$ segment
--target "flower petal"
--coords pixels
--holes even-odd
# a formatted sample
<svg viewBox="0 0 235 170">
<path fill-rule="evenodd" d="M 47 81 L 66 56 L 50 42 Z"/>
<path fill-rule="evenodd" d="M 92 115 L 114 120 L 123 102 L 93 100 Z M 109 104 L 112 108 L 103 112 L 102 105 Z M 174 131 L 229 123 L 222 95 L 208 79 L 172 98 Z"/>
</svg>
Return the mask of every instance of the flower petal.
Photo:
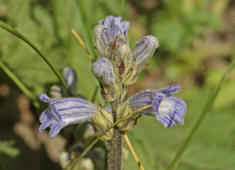
<svg viewBox="0 0 235 170">
<path fill-rule="evenodd" d="M 122 22 L 121 21 L 122 18 L 119 16 L 120 17 L 108 16 L 103 20 L 99 21 L 100 26 L 101 25 L 105 25 L 104 26 L 109 29 L 109 32 L 112 38 L 113 41 L 118 35 L 119 35 L 123 33 L 126 34 L 128 34 L 129 24 L 130 23 L 126 21 Z"/>
<path fill-rule="evenodd" d="M 46 109 L 41 115 L 39 119 L 41 124 L 39 130 L 41 132 L 42 132 L 48 127 L 51 125 L 52 118 L 50 113 L 50 109 Z"/>
<path fill-rule="evenodd" d="M 160 103 L 158 102 L 154 102 L 154 107 L 153 107 L 156 114 L 156 118 L 166 127 L 170 127 L 177 123 L 177 121 L 182 124 L 184 124 L 183 115 L 185 115 L 186 111 L 186 105 L 184 101 L 178 98 L 174 97 L 170 97 L 166 96 Z M 157 97 L 154 97 L 154 101 L 158 101 Z"/>
<path fill-rule="evenodd" d="M 170 94 L 175 93 L 179 91 L 180 90 L 180 86 L 176 85 L 178 86 L 171 86 L 173 85 L 166 87 L 167 88 L 163 88 L 159 90 L 157 91 L 160 92 L 161 92 L 167 95 L 172 95 Z"/>
<path fill-rule="evenodd" d="M 99 56 L 104 57 L 108 57 L 108 53 L 110 45 L 110 43 L 112 39 L 109 32 L 109 29 L 107 28 L 103 25 L 98 25 L 94 28 L 93 33 L 94 31 L 94 37 L 96 48 L 99 54 Z"/>
<path fill-rule="evenodd" d="M 153 103 L 153 96 L 156 92 L 155 91 L 147 90 L 142 92 L 141 92 L 133 96 L 129 99 L 130 107 L 131 105 L 132 110 L 136 110 L 140 108 L 144 107 Z M 149 107 L 151 108 L 144 109 L 138 112 L 138 113 L 146 115 L 150 115 L 155 116 L 155 111 L 154 113 L 153 107 Z M 163 94 L 159 93 L 159 98 L 163 98 L 164 96 Z"/>
</svg>

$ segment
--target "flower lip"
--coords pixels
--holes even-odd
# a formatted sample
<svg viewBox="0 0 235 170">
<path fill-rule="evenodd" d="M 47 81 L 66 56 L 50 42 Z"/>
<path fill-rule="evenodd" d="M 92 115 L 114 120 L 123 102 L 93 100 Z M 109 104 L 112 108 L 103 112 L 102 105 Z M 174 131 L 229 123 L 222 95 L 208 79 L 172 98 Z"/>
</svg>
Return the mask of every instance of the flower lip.
<svg viewBox="0 0 235 170">
<path fill-rule="evenodd" d="M 161 92 L 167 95 L 172 95 L 170 94 L 175 93 L 179 91 L 180 90 L 180 86 L 176 85 L 178 86 L 173 86 L 171 85 L 165 88 L 161 88 L 163 89 L 158 90 L 158 92 Z"/>
<path fill-rule="evenodd" d="M 50 99 L 45 93 L 41 93 L 39 99 L 40 97 L 40 100 L 47 103 L 51 103 L 53 100 L 54 99 Z"/>
<path fill-rule="evenodd" d="M 180 99 L 175 97 L 167 96 L 161 99 L 160 103 L 159 101 L 159 97 L 157 96 L 155 96 L 153 102 L 153 108 L 156 114 L 156 119 L 160 121 L 165 127 L 170 127 L 174 125 L 178 122 L 182 124 L 183 126 L 184 122 L 183 116 L 185 115 L 186 111 L 186 105 L 184 101 Z"/>
</svg>

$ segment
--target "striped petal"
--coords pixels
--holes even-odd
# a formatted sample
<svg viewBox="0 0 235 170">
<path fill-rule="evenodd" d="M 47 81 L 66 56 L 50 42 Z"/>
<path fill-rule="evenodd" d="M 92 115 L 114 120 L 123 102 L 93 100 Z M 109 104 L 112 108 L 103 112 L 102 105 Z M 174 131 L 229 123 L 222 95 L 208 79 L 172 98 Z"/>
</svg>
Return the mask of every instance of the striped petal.
<svg viewBox="0 0 235 170">
<path fill-rule="evenodd" d="M 99 56 L 104 57 L 108 57 L 110 45 L 110 43 L 112 39 L 109 32 L 109 29 L 107 28 L 103 25 L 98 25 L 94 28 L 93 33 L 94 31 L 94 38 L 95 44 L 97 51 L 99 54 Z"/>
<path fill-rule="evenodd" d="M 184 101 L 178 98 L 174 97 L 165 97 L 160 103 L 156 100 L 159 100 L 155 97 L 154 96 L 153 108 L 156 114 L 156 118 L 166 127 L 170 127 L 174 125 L 178 122 L 182 124 L 183 126 L 184 122 L 183 116 L 185 115 L 186 111 L 186 105 Z"/>
<path fill-rule="evenodd" d="M 55 99 L 51 99 L 47 96 L 45 94 L 41 94 L 40 96 L 40 100 L 50 104 L 49 108 L 44 111 L 41 115 L 40 117 L 40 121 L 41 125 L 39 129 L 41 133 L 44 129 L 45 129 L 50 126 L 50 137 L 54 137 L 59 133 L 61 129 L 70 124 L 85 122 L 91 120 L 93 117 L 97 112 L 97 107 L 93 104 L 83 99 L 79 98 L 69 98 Z"/>
<path fill-rule="evenodd" d="M 136 69 L 139 71 L 145 63 L 154 53 L 156 49 L 159 45 L 159 43 L 156 37 L 149 35 L 148 36 L 144 36 L 140 41 L 139 40 L 133 50 L 132 55 L 135 60 L 136 60 L 137 64 Z"/>
<path fill-rule="evenodd" d="M 103 20 L 99 21 L 99 25 L 103 25 L 107 28 L 108 28 L 110 35 L 112 39 L 113 40 L 119 35 L 123 33 L 126 34 L 128 34 L 129 26 L 129 22 L 125 21 L 122 22 L 121 19 L 123 19 L 119 16 L 120 17 L 108 16 Z"/>
<path fill-rule="evenodd" d="M 139 93 L 131 97 L 128 102 L 129 102 L 129 104 L 132 109 L 132 110 L 136 110 L 146 106 L 149 105 L 151 105 L 153 101 L 153 95 L 157 92 L 155 91 L 150 90 L 146 90 L 144 91 Z M 145 109 L 138 112 L 140 114 L 155 116 L 155 111 L 154 113 L 153 107 L 152 107 Z M 159 96 L 164 97 L 164 94 L 160 93 L 159 92 Z"/>
</svg>

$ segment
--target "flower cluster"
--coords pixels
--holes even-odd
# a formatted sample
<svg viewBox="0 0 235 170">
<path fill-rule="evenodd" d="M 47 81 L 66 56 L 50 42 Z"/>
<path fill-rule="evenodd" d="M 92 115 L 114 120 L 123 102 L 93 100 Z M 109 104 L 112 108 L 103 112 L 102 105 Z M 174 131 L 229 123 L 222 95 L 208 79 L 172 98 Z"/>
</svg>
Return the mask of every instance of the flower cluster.
<svg viewBox="0 0 235 170">
<path fill-rule="evenodd" d="M 96 105 L 82 98 L 71 98 L 51 99 L 44 94 L 41 94 L 40 99 L 45 102 L 50 104 L 49 108 L 44 111 L 40 117 L 41 126 L 40 127 L 40 131 L 41 131 L 50 126 L 50 136 L 53 137 L 58 134 L 62 128 L 70 124 L 85 122 L 89 121 L 93 126 L 97 134 L 100 134 L 112 124 L 114 120 L 122 118 L 128 114 L 132 114 L 131 118 L 122 122 L 117 126 L 120 131 L 127 131 L 131 129 L 135 126 L 137 118 L 141 115 L 147 115 L 154 116 L 166 127 L 170 127 L 174 125 L 178 122 L 183 124 L 184 120 L 183 117 L 186 112 L 186 105 L 183 100 L 171 96 L 171 94 L 176 92 L 181 88 L 178 86 L 171 86 L 158 90 L 146 90 L 126 99 L 126 90 L 128 86 L 132 84 L 137 80 L 139 72 L 143 69 L 146 62 L 153 54 L 158 46 L 158 39 L 150 35 L 144 37 L 138 41 L 133 50 L 130 49 L 128 41 L 129 22 L 121 21 L 121 17 L 106 16 L 105 20 L 98 21 L 100 22 L 94 29 L 94 34 L 95 44 L 99 57 L 93 65 L 92 70 L 97 79 L 100 81 L 101 93 L 103 97 L 110 105 L 106 109 Z M 65 77 L 71 77 L 67 79 L 67 83 L 70 88 L 76 89 L 72 81 L 72 75 L 75 74 L 68 70 Z M 110 140 L 112 136 L 112 128 L 103 138 L 103 140 Z M 148 105 L 152 106 L 134 113 L 132 112 Z"/>
</svg>

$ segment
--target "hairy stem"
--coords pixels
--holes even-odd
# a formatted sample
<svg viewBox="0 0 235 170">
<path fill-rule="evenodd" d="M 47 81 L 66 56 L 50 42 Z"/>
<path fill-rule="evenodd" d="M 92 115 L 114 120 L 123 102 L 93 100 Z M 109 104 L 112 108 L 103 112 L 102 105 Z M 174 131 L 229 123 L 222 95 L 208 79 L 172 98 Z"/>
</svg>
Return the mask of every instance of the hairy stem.
<svg viewBox="0 0 235 170">
<path fill-rule="evenodd" d="M 122 157 L 123 141 L 121 133 L 117 127 L 115 126 L 114 128 L 113 135 L 112 139 L 108 142 L 108 156 L 107 160 L 108 168 L 106 169 L 111 170 L 121 170 L 122 168 Z M 117 110 L 119 103 L 120 100 L 118 98 L 117 100 L 112 103 L 111 102 L 112 111 L 114 119 L 115 122 L 117 118 Z"/>
<path fill-rule="evenodd" d="M 122 136 L 118 128 L 114 128 L 113 135 L 112 139 L 108 142 L 108 161 L 107 159 L 108 166 L 108 170 L 121 170 L 122 168 L 122 156 L 123 140 Z"/>
</svg>

